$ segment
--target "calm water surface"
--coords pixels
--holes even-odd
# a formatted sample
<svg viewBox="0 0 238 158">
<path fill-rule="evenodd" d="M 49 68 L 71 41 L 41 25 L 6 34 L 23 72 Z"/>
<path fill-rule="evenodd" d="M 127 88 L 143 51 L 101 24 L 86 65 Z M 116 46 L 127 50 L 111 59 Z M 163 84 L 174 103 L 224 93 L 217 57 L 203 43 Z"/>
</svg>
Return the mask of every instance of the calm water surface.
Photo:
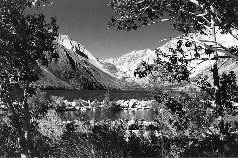
<svg viewBox="0 0 238 158">
<path fill-rule="evenodd" d="M 118 119 L 143 119 L 147 121 L 151 121 L 155 119 L 156 117 L 156 111 L 152 110 L 138 110 L 134 111 L 130 110 L 123 110 L 116 113 L 114 113 L 98 109 L 98 110 L 94 111 L 90 110 L 86 111 L 71 111 L 65 112 L 61 114 L 63 120 L 70 120 L 70 121 L 82 119 L 87 120 L 94 120 L 98 122 L 99 121 L 107 119 L 115 120 Z M 65 98 L 65 99 L 69 101 L 73 101 L 75 99 L 91 100 L 92 101 L 96 99 L 97 100 L 101 101 L 104 99 L 105 95 L 108 92 L 105 90 L 46 90 L 48 97 L 53 96 L 61 96 Z M 112 101 L 123 100 L 135 99 L 140 100 L 149 100 L 153 99 L 152 93 L 149 91 L 143 91 L 121 90 L 111 90 L 110 92 L 109 90 L 110 98 Z"/>
<path fill-rule="evenodd" d="M 59 96 L 63 97 L 69 101 L 73 101 L 74 99 L 78 99 L 80 98 L 84 100 L 89 100 L 94 101 L 95 99 L 101 101 L 105 98 L 105 94 L 108 92 L 105 90 L 45 90 L 47 94 L 48 97 L 53 96 Z M 109 90 L 110 98 L 110 99 L 114 101 L 121 100 L 137 99 L 140 100 L 149 100 L 153 99 L 152 93 L 149 91 L 141 91 L 123 90 L 111 90 L 110 92 Z"/>
<path fill-rule="evenodd" d="M 121 119 L 129 119 L 127 120 L 136 119 L 142 119 L 146 121 L 152 121 L 156 118 L 157 114 L 155 110 L 149 109 L 151 110 L 135 110 L 137 111 L 131 110 L 123 110 L 116 113 L 114 113 L 102 110 L 98 110 L 94 111 L 90 110 L 86 111 L 71 111 L 65 112 L 61 114 L 63 120 L 71 121 L 76 120 L 93 120 L 97 122 L 100 121 L 108 119 L 114 120 Z"/>
</svg>

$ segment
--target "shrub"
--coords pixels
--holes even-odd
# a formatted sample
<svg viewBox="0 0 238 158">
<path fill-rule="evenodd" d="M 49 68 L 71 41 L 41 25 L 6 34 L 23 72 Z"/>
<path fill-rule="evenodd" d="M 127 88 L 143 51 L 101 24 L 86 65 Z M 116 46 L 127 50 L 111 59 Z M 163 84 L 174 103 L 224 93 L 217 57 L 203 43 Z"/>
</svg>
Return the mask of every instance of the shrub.
<svg viewBox="0 0 238 158">
<path fill-rule="evenodd" d="M 94 126 L 92 130 L 92 134 L 90 136 L 90 141 L 93 145 L 94 146 L 96 155 L 102 155 L 102 157 L 106 157 L 110 158 L 111 157 L 120 158 L 125 156 L 124 153 L 124 149 L 126 145 L 126 142 L 124 138 L 124 130 L 120 123 L 118 122 L 110 121 L 106 121 L 102 123 Z"/>
<path fill-rule="evenodd" d="M 19 157 L 21 150 L 20 151 L 20 146 L 19 142 L 17 138 L 17 132 L 11 124 L 11 120 L 7 116 L 3 116 L 1 119 L 0 124 L 0 155 L 3 157 Z"/>
<path fill-rule="evenodd" d="M 54 141 L 55 142 L 59 141 L 65 130 L 65 126 L 62 122 L 61 118 L 59 116 L 56 111 L 51 109 L 52 110 L 48 110 L 47 114 L 41 119 L 37 121 L 38 123 L 38 130 L 42 135 L 47 137 Z"/>
<path fill-rule="evenodd" d="M 163 132 L 169 131 L 167 127 L 170 127 L 171 131 L 174 131 L 175 135 L 171 135 L 167 138 L 170 140 L 170 152 L 169 154 L 182 156 L 187 157 L 195 156 L 200 157 L 210 157 L 233 156 L 237 156 L 238 154 L 235 148 L 237 148 L 238 144 L 237 138 L 238 134 L 234 132 L 237 128 L 233 126 L 231 126 L 229 121 L 215 121 L 219 119 L 216 114 L 211 105 L 207 102 L 201 101 L 208 98 L 202 98 L 201 94 L 195 93 L 190 94 L 189 92 L 185 93 L 180 93 L 176 96 L 167 93 L 164 98 L 160 99 L 165 106 L 164 111 L 169 112 L 170 115 L 167 115 L 163 118 L 159 118 L 159 121 L 163 124 L 164 122 Z M 229 113 L 226 114 L 229 115 Z"/>
<path fill-rule="evenodd" d="M 59 111 L 64 110 L 65 110 L 66 106 L 64 101 L 64 97 L 52 96 L 51 99 L 51 103 L 53 108 Z"/>
<path fill-rule="evenodd" d="M 33 117 L 38 118 L 42 117 L 46 114 L 49 109 L 50 107 L 51 109 L 52 104 L 49 103 L 51 102 L 47 99 L 46 94 L 46 92 L 42 92 L 40 89 L 36 89 L 35 92 L 35 94 L 28 98 L 28 102 L 31 108 L 31 112 L 33 115 Z"/>
<path fill-rule="evenodd" d="M 82 133 L 72 132 L 67 131 L 63 134 L 62 138 L 58 144 L 57 149 L 52 155 L 54 157 L 78 157 L 89 158 L 96 157 L 94 152 L 92 144 L 89 142 L 89 138 L 85 135 L 80 134 Z"/>
</svg>

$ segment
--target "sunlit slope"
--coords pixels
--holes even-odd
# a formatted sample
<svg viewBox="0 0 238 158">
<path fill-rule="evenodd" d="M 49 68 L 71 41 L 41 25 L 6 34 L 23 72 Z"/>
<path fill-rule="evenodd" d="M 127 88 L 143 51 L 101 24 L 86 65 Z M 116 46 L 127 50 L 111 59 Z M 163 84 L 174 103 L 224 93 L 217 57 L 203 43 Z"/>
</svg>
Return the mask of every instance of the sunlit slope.
<svg viewBox="0 0 238 158">
<path fill-rule="evenodd" d="M 171 55 L 172 53 L 169 48 L 177 48 L 177 42 L 185 37 L 183 35 L 178 37 L 170 39 L 163 45 L 157 48 L 158 51 L 147 49 L 143 50 L 133 51 L 118 58 L 114 59 L 107 59 L 102 61 L 102 62 L 107 70 L 119 78 L 123 78 L 127 81 L 132 84 L 136 84 L 141 87 L 149 87 L 151 79 L 150 77 L 146 77 L 141 79 L 134 76 L 134 71 L 143 61 L 149 64 L 155 64 L 155 59 L 159 58 L 168 62 L 168 58 L 165 57 L 161 54 Z M 200 58 L 193 60 L 188 64 L 188 68 L 190 72 L 190 78 L 195 78 L 206 75 L 210 78 L 212 77 L 210 72 L 211 68 L 215 61 L 216 60 L 208 60 L 204 61 L 200 59 L 205 58 L 210 59 L 214 57 L 214 55 L 208 55 L 204 53 L 204 50 L 200 50 Z M 238 76 L 237 62 L 232 59 L 221 59 L 218 61 L 219 65 L 219 73 L 221 74 L 224 72 L 234 71 L 237 76 Z M 238 45 L 237 40 L 229 34 L 222 34 L 218 29 L 217 31 L 216 38 L 218 43 L 220 43 L 224 46 L 228 48 L 235 47 Z M 190 33 L 186 38 L 189 38 L 195 41 L 212 41 L 214 37 L 207 35 L 194 34 Z M 184 55 L 187 59 L 191 59 L 196 58 L 193 49 L 187 47 L 183 43 L 182 47 L 185 53 Z M 217 53 L 221 56 L 224 55 L 221 51 Z M 211 42 L 206 44 L 212 44 Z"/>
<path fill-rule="evenodd" d="M 60 35 L 57 41 L 57 45 L 53 57 L 48 55 L 48 59 L 49 63 L 47 67 L 41 66 L 42 74 L 39 81 L 36 82 L 36 84 L 46 88 L 48 87 L 53 88 L 62 88 L 64 87 L 70 89 L 119 89 L 123 88 L 124 83 L 122 82 L 104 69 L 100 61 L 96 58 L 80 44 L 76 42 L 71 40 L 68 36 Z"/>
</svg>

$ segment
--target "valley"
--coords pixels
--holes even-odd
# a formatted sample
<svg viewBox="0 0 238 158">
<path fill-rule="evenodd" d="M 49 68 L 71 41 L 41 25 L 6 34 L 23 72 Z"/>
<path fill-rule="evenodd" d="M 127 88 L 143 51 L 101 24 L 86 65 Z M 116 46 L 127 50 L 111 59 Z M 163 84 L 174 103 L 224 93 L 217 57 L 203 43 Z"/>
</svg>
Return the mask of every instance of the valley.
<svg viewBox="0 0 238 158">
<path fill-rule="evenodd" d="M 57 1 L 45 0 L 0 0 L 0 158 L 12 157 L 31 158 L 35 157 L 50 158 L 152 158 L 159 157 L 163 158 L 174 157 L 238 157 L 238 23 L 238 4 L 236 0 L 214 0 L 210 1 L 198 0 L 107 0 L 83 0 L 77 1 L 61 0 Z"/>
<path fill-rule="evenodd" d="M 152 82 L 159 82 L 161 79 L 148 76 L 140 78 L 134 74 L 135 70 L 144 62 L 150 65 L 155 65 L 158 58 L 166 61 L 167 59 L 161 54 L 170 54 L 169 49 L 175 47 L 177 42 L 180 40 L 180 37 L 174 38 L 155 50 L 146 49 L 144 50 L 136 50 L 115 59 L 109 58 L 101 61 L 79 43 L 71 39 L 69 36 L 60 34 L 56 42 L 58 46 L 55 50 L 55 56 L 48 58 L 49 63 L 48 67 L 41 66 L 41 75 L 40 80 L 35 83 L 39 87 L 47 89 L 76 89 L 80 90 L 95 89 L 100 89 L 143 90 L 150 89 Z M 195 80 L 200 77 L 205 75 L 211 78 L 212 76 L 210 71 L 213 64 L 213 62 L 197 59 L 192 61 L 189 65 L 190 76 L 191 80 Z M 235 74 L 238 74 L 237 63 L 234 59 L 222 59 L 218 62 L 220 69 L 219 73 L 222 74 L 223 72 L 234 71 Z M 234 41 L 233 37 L 226 34 L 219 34 L 217 39 L 225 45 L 229 46 Z M 201 40 L 208 40 L 207 36 L 199 36 L 191 34 L 189 38 L 195 38 Z M 183 47 L 187 52 L 187 59 L 195 57 L 191 55 L 190 48 Z M 212 57 L 201 52 L 203 58 L 212 58 Z M 224 42 L 223 39 L 227 39 Z"/>
</svg>

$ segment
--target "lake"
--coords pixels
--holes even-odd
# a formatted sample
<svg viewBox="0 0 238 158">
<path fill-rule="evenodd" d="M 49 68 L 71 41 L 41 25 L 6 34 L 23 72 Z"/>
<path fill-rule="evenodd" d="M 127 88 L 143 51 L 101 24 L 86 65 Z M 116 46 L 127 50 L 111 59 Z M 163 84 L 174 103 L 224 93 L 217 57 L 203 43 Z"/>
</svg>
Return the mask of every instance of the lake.
<svg viewBox="0 0 238 158">
<path fill-rule="evenodd" d="M 73 101 L 74 99 L 78 99 L 80 98 L 84 100 L 90 100 L 92 101 L 96 99 L 99 101 L 101 101 L 104 99 L 105 95 L 107 92 L 107 90 L 45 90 L 46 93 L 47 91 L 47 95 L 48 97 L 53 95 L 54 96 L 61 96 L 65 98 L 65 99 L 69 101 Z M 114 101 L 121 100 L 137 99 L 140 100 L 149 100 L 153 99 L 153 96 L 151 92 L 149 91 L 141 91 L 123 90 L 111 90 L 109 91 L 110 97 L 110 99 Z"/>
<path fill-rule="evenodd" d="M 98 110 L 92 111 L 94 110 L 82 111 L 70 111 L 62 113 L 61 114 L 62 119 L 66 121 L 67 119 L 67 121 L 82 120 L 89 120 L 87 121 L 93 120 L 96 122 L 97 122 L 108 119 L 113 120 L 121 119 L 136 120 L 142 119 L 146 121 L 152 121 L 156 118 L 158 113 L 154 110 L 152 109 L 148 109 L 150 110 L 122 110 L 118 112 L 115 113 L 102 110 Z"/>
<path fill-rule="evenodd" d="M 95 120 L 96 122 L 107 119 L 115 120 L 118 119 L 129 119 L 127 120 L 136 119 L 143 119 L 147 121 L 151 121 L 155 119 L 156 117 L 156 111 L 152 109 L 148 109 L 150 110 L 123 110 L 116 113 L 108 112 L 109 111 L 100 110 L 92 111 L 94 110 L 82 111 L 71 111 L 65 112 L 61 115 L 63 119 L 63 120 L 67 120 L 71 121 L 79 119 L 88 120 Z M 88 100 L 92 101 L 94 100 L 103 101 L 104 97 L 107 92 L 106 90 L 46 90 L 47 94 L 48 97 L 53 96 L 60 96 L 69 101 L 73 101 L 74 99 L 78 99 L 80 98 L 84 100 Z M 113 90 L 109 91 L 110 96 L 110 100 L 114 101 L 121 100 L 137 99 L 138 100 L 150 100 L 154 99 L 151 92 L 149 91 L 141 91 L 121 90 Z"/>
</svg>

